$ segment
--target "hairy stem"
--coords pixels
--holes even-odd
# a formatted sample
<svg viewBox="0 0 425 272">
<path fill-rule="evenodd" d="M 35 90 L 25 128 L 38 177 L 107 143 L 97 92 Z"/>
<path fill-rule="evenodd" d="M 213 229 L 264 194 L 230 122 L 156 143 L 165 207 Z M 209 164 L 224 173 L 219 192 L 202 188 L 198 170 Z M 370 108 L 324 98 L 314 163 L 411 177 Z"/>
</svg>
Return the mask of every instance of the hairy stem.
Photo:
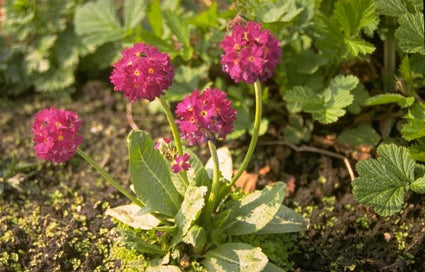
<svg viewBox="0 0 425 272">
<path fill-rule="evenodd" d="M 242 174 L 243 172 L 247 167 L 251 159 L 255 149 L 257 142 L 260 128 L 262 111 L 262 95 L 261 84 L 259 80 L 258 80 L 254 83 L 255 93 L 255 101 L 256 105 L 255 108 L 255 112 L 254 127 L 251 140 L 246 154 L 244 159 L 238 171 L 234 176 L 231 181 L 230 186 L 232 186 L 238 179 Z"/>
</svg>

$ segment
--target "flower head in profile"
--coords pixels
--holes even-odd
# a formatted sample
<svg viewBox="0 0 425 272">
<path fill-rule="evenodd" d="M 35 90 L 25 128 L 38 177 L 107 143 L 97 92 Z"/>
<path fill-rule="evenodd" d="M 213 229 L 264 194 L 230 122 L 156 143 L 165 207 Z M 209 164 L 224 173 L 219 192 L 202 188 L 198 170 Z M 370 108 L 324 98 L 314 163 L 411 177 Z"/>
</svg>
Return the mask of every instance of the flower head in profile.
<svg viewBox="0 0 425 272">
<path fill-rule="evenodd" d="M 60 163 L 69 160 L 75 153 L 78 146 L 83 141 L 83 137 L 77 134 L 82 123 L 78 118 L 77 112 L 63 110 L 52 107 L 49 109 L 45 109 L 36 114 L 32 127 L 33 139 L 36 144 L 34 148 L 36 155 L 42 159 L 50 161 L 54 163 Z"/>
<path fill-rule="evenodd" d="M 190 158 L 190 155 L 186 153 L 182 155 L 183 156 L 178 155 L 175 160 L 175 162 L 172 166 L 172 170 L 174 173 L 178 173 L 182 171 L 183 170 L 187 171 L 191 166 L 190 165 L 188 162 Z"/>
<path fill-rule="evenodd" d="M 243 81 L 252 84 L 258 79 L 264 81 L 272 77 L 275 68 L 280 61 L 281 54 L 281 43 L 271 34 L 269 30 L 262 30 L 260 23 L 248 22 L 246 26 L 235 24 L 230 36 L 225 36 L 224 40 L 220 44 L 224 52 L 221 59 L 221 63 L 224 71 L 229 74 L 232 79 L 236 82 Z"/>
<path fill-rule="evenodd" d="M 115 64 L 110 79 L 111 82 L 114 86 L 114 90 L 123 92 L 132 102 L 134 102 L 142 98 L 152 101 L 157 97 L 164 95 L 164 90 L 167 90 L 172 83 L 172 80 L 174 76 L 174 69 L 170 62 L 170 58 L 168 54 L 160 52 L 156 47 L 141 43 L 137 43 L 133 47 L 125 49 L 121 52 L 122 56 Z"/>
<path fill-rule="evenodd" d="M 175 122 L 179 124 L 179 128 L 182 133 L 182 137 L 188 140 L 190 145 L 199 144 L 218 138 L 225 140 L 227 134 L 231 133 L 233 130 L 233 122 L 236 118 L 236 111 L 232 108 L 231 103 L 227 98 L 227 94 L 217 88 L 213 89 L 207 88 L 200 94 L 198 90 L 195 90 L 190 96 L 188 95 L 177 105 L 176 114 L 178 118 Z"/>
</svg>

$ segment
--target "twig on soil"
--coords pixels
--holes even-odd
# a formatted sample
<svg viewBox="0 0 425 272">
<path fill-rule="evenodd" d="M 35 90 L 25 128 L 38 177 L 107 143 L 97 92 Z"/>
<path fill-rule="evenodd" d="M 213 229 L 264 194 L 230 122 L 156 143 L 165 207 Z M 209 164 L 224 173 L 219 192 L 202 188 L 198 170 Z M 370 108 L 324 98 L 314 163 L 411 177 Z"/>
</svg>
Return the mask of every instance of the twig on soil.
<svg viewBox="0 0 425 272">
<path fill-rule="evenodd" d="M 325 150 L 319 148 L 308 146 L 297 146 L 291 143 L 284 141 L 268 141 L 264 142 L 260 142 L 259 145 L 282 145 L 287 146 L 296 151 L 297 152 L 312 152 L 326 155 L 332 157 L 336 158 L 341 159 L 344 163 L 350 176 L 351 181 L 353 181 L 355 177 L 352 168 L 348 159 L 344 156 L 340 154 L 331 151 Z"/>
<path fill-rule="evenodd" d="M 132 106 L 131 102 L 130 102 L 126 104 L 126 115 L 128 122 L 132 129 L 139 129 L 135 122 L 134 121 L 133 117 L 132 116 Z"/>
</svg>

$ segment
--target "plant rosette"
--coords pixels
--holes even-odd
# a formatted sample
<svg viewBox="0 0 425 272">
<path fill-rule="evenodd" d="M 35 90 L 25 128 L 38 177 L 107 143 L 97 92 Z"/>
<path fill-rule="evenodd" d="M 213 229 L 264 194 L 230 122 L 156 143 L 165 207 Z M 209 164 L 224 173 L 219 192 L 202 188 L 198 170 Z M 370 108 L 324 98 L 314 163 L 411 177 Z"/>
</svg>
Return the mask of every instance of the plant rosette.
<svg viewBox="0 0 425 272">
<path fill-rule="evenodd" d="M 83 141 L 78 131 L 82 123 L 75 112 L 52 108 L 43 110 L 36 115 L 32 129 L 34 137 L 36 156 L 58 164 L 67 160 L 77 153 L 93 166 L 108 182 L 130 199 L 132 203 L 110 209 L 107 213 L 120 222 L 119 235 L 122 245 L 144 257 L 142 264 L 132 264 L 136 269 L 151 271 L 182 271 L 196 266 L 198 270 L 217 271 L 284 271 L 269 259 L 261 247 L 251 245 L 235 238 L 250 234 L 263 235 L 303 231 L 307 226 L 302 216 L 282 204 L 285 196 L 285 185 L 282 181 L 246 195 L 237 190 L 232 190 L 236 181 L 247 167 L 256 146 L 261 122 L 261 82 L 271 77 L 281 55 L 280 42 L 275 39 L 269 30 L 263 30 L 260 23 L 249 22 L 244 25 L 235 25 L 231 34 L 225 37 L 221 45 L 224 51 L 221 62 L 224 69 L 236 83 L 241 81 L 254 85 L 256 101 L 254 127 L 249 147 L 238 171 L 233 175 L 232 159 L 227 148 L 216 149 L 216 141 L 224 140 L 233 129 L 233 123 L 237 114 L 224 91 L 216 88 L 208 88 L 202 91 L 196 90 L 186 96 L 176 107 L 175 118 L 163 96 L 164 92 L 172 83 L 174 72 L 169 56 L 150 45 L 139 43 L 123 50 L 121 59 L 116 62 L 110 78 L 115 90 L 124 93 L 133 103 L 143 98 L 149 101 L 158 100 L 166 115 L 174 139 L 164 138 L 156 142 L 144 130 L 132 130 L 128 136 L 129 168 L 132 184 L 132 190 L 123 187 L 77 146 Z M 184 140 L 189 146 L 196 145 L 208 146 L 211 156 L 205 166 L 189 147 L 181 145 Z"/>
</svg>

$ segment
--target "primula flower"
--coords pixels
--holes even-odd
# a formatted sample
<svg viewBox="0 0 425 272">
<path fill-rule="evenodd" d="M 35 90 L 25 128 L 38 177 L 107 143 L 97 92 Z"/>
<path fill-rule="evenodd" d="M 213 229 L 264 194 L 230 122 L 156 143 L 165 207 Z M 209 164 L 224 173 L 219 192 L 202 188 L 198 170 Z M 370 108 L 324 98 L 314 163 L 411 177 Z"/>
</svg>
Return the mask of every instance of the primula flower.
<svg viewBox="0 0 425 272">
<path fill-rule="evenodd" d="M 42 159 L 50 161 L 54 163 L 60 163 L 69 160 L 74 155 L 79 144 L 83 141 L 83 137 L 77 134 L 82 123 L 78 118 L 78 113 L 71 111 L 67 111 L 63 109 L 57 109 L 52 107 L 49 109 L 45 109 L 36 114 L 32 127 L 33 139 L 36 144 L 34 148 L 36 155 Z"/>
<path fill-rule="evenodd" d="M 221 62 L 224 72 L 229 73 L 230 77 L 236 82 L 243 81 L 252 84 L 258 79 L 262 82 L 273 76 L 273 70 L 280 61 L 281 54 L 281 43 L 271 34 L 269 30 L 261 30 L 261 23 L 248 22 L 246 26 L 236 24 L 233 28 L 231 36 L 225 36 L 224 40 L 220 44 L 224 51 L 224 55 L 222 55 Z"/>
<path fill-rule="evenodd" d="M 190 96 L 186 95 L 184 99 L 177 105 L 176 114 L 178 118 L 176 121 L 182 134 L 182 138 L 188 139 L 189 145 L 201 144 L 216 137 L 225 140 L 227 134 L 231 133 L 233 130 L 233 122 L 236 118 L 236 112 L 231 106 L 231 102 L 226 98 L 228 94 L 216 88 L 214 89 L 207 88 L 201 95 L 197 89 Z"/>
<path fill-rule="evenodd" d="M 172 170 L 174 173 L 178 173 L 182 171 L 183 170 L 187 171 L 190 168 L 190 164 L 188 162 L 190 158 L 190 155 L 186 153 L 182 155 L 184 156 L 177 156 L 175 160 L 175 164 L 172 166 Z"/>
<path fill-rule="evenodd" d="M 174 69 L 170 62 L 170 58 L 168 54 L 160 52 L 156 47 L 144 44 L 145 43 L 136 43 L 133 47 L 124 49 L 121 53 L 122 57 L 115 64 L 110 78 L 111 82 L 114 86 L 114 90 L 123 92 L 133 103 L 141 98 L 144 98 L 152 102 L 157 97 L 164 95 L 163 91 L 168 89 L 172 82 L 174 75 Z"/>
</svg>

